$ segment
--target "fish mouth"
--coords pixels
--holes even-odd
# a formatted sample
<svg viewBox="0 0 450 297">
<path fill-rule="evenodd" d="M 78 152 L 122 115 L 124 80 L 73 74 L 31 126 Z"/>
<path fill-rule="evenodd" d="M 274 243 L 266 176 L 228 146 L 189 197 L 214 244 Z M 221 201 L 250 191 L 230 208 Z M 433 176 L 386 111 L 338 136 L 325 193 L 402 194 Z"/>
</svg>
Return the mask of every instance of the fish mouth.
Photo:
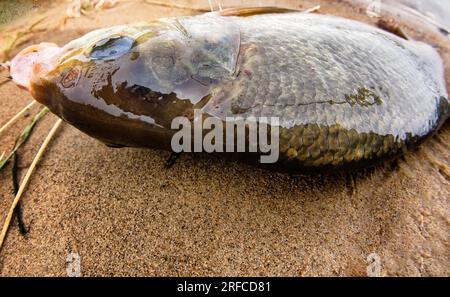
<svg viewBox="0 0 450 297">
<path fill-rule="evenodd" d="M 34 83 L 38 83 L 40 78 L 54 68 L 58 59 L 62 52 L 62 48 L 52 43 L 39 43 L 41 44 L 32 45 L 24 49 L 15 56 L 11 61 L 9 65 L 10 69 L 10 74 L 13 80 L 18 86 L 31 92 L 31 85 Z"/>
</svg>

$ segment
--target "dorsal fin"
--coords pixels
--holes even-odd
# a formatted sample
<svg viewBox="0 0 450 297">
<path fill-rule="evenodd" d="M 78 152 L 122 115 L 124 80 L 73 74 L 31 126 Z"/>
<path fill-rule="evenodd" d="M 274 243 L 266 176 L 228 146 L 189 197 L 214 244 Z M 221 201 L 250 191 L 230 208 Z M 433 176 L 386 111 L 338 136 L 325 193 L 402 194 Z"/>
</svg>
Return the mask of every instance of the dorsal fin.
<svg viewBox="0 0 450 297">
<path fill-rule="evenodd" d="M 377 25 L 379 28 L 398 36 L 398 37 L 402 38 L 406 40 L 410 40 L 410 39 L 406 33 L 401 29 L 400 25 L 391 20 L 388 21 L 383 19 L 379 19 L 381 20 L 378 20 Z"/>
<path fill-rule="evenodd" d="M 285 8 L 275 7 L 251 7 L 231 8 L 225 9 L 221 11 L 215 12 L 221 16 L 236 16 L 245 17 L 263 14 L 276 13 L 282 13 L 301 12 L 305 12 L 305 13 L 317 11 L 321 6 L 316 6 L 312 8 L 305 10 L 298 10 Z"/>
</svg>

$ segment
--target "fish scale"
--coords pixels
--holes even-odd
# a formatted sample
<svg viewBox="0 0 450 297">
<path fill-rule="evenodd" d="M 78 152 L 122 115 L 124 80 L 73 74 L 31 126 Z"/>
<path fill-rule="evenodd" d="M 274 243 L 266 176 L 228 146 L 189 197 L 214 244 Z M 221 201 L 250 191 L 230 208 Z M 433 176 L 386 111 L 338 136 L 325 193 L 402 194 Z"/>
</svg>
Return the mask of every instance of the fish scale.
<svg viewBox="0 0 450 297">
<path fill-rule="evenodd" d="M 310 14 L 285 14 L 281 15 L 264 15 L 234 19 L 241 29 L 241 47 L 255 48 L 251 55 L 246 56 L 246 50 L 241 51 L 241 68 L 251 70 L 252 76 L 239 75 L 232 84 L 219 92 L 223 104 L 220 115 L 211 113 L 216 116 L 258 116 L 270 114 L 279 117 L 281 127 L 292 133 L 281 133 L 281 148 L 287 163 L 295 163 L 294 167 L 336 166 L 368 160 L 381 156 L 398 154 L 400 148 L 423 137 L 439 123 L 442 104 L 448 104 L 447 94 L 444 85 L 442 64 L 437 54 L 429 46 L 416 42 L 403 40 L 391 34 L 369 26 L 334 17 Z M 345 98 L 363 88 L 372 88 L 383 103 L 366 106 L 345 103 Z M 228 109 L 227 102 L 238 106 L 232 110 Z M 342 143 L 337 141 L 336 134 L 341 135 Z M 274 102 L 282 109 L 276 109 L 272 106 Z M 305 159 L 305 151 L 313 152 Z M 271 86 L 270 92 L 266 92 L 266 85 Z M 207 105 L 204 112 L 210 112 Z M 288 62 L 289 68 L 283 67 Z"/>
<path fill-rule="evenodd" d="M 256 118 L 260 125 L 267 125 L 260 117 L 278 117 L 280 158 L 274 166 L 284 170 L 299 171 L 366 167 L 396 156 L 417 145 L 439 128 L 449 115 L 449 101 L 445 86 L 443 65 L 438 53 L 430 46 L 423 43 L 404 39 L 374 27 L 350 20 L 326 15 L 299 13 L 252 13 L 251 9 L 246 14 L 223 12 L 160 20 L 136 25 L 125 25 L 93 31 L 61 48 L 61 55 L 45 64 L 55 66 L 30 81 L 29 88 L 35 99 L 48 106 L 50 110 L 84 132 L 108 144 L 171 149 L 171 140 L 175 132 L 171 127 L 172 120 L 179 116 L 186 116 L 190 122 L 194 120 L 194 109 L 201 109 L 204 116 L 215 117 L 225 122 L 228 117 Z M 247 161 L 256 155 L 237 151 L 234 156 Z"/>
</svg>

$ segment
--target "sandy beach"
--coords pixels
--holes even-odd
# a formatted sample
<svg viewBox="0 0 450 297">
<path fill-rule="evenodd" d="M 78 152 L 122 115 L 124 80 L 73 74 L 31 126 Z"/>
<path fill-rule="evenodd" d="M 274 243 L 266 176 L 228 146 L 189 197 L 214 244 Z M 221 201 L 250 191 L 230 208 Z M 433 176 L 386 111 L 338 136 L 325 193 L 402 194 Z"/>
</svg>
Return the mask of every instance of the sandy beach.
<svg viewBox="0 0 450 297">
<path fill-rule="evenodd" d="M 22 200 L 23 220 L 30 230 L 26 236 L 20 234 L 16 219 L 12 224 L 0 256 L 0 276 L 66 276 L 66 258 L 71 253 L 79 253 L 82 276 L 330 276 L 367 276 L 368 258 L 373 252 L 379 256 L 382 276 L 450 276 L 449 228 L 450 224 L 450 126 L 448 120 L 437 134 L 401 159 L 359 172 L 319 175 L 294 175 L 272 172 L 209 155 L 197 156 L 183 155 L 171 169 L 163 168 L 170 153 L 165 151 L 129 148 L 109 148 L 67 124 L 63 124 L 38 166 Z M 199 14 L 198 8 L 209 9 L 208 1 L 176 1 L 178 8 L 151 4 L 136 0 L 122 2 L 110 9 L 90 11 L 87 15 L 62 21 L 67 5 L 67 1 L 57 1 L 32 10 L 26 16 L 12 20 L 0 30 L 0 43 L 12 32 L 23 29 L 44 16 L 27 40 L 12 51 L 11 56 L 30 44 L 46 41 L 61 45 L 96 28 L 164 17 Z M 320 13 L 342 16 L 373 24 L 378 20 L 366 15 L 364 8 L 358 8 L 343 0 L 315 1 L 247 1 L 252 6 L 259 4 L 304 9 L 321 3 Z M 0 84 L 0 127 L 32 100 L 30 95 L 10 82 Z M 446 65 L 447 89 L 450 89 L 450 39 L 439 33 L 420 30 L 409 24 L 401 24 L 408 35 L 436 46 Z M 21 176 L 25 174 L 38 148 L 57 118 L 49 114 L 36 128 L 29 141 L 20 151 L 19 167 Z M 10 166 L 0 173 L 0 221 L 2 225 L 13 200 Z M 1 135 L 0 154 L 11 149 L 16 138 L 39 108 L 35 106 L 5 133 Z M 243 6 L 243 1 L 222 1 L 224 7 Z M 8 75 L 7 70 L 0 70 L 0 79 Z"/>
</svg>

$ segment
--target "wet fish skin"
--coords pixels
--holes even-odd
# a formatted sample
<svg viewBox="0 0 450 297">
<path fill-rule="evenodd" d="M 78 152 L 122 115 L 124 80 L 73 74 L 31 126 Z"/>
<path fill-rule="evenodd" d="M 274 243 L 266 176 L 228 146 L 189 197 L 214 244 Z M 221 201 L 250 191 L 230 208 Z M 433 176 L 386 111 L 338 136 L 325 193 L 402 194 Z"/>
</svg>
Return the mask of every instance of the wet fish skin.
<svg viewBox="0 0 450 297">
<path fill-rule="evenodd" d="M 53 112 L 84 132 L 105 142 L 119 145 L 170 148 L 170 140 L 174 132 L 170 127 L 171 120 L 177 116 L 191 114 L 194 108 L 201 108 L 204 114 L 224 120 L 230 116 L 278 117 L 280 121 L 280 160 L 273 166 L 292 171 L 316 171 L 366 167 L 396 156 L 417 145 L 439 128 L 449 115 L 449 102 L 445 84 L 442 62 L 434 49 L 422 43 L 404 40 L 389 33 L 364 24 L 331 16 L 297 13 L 267 14 L 245 17 L 222 17 L 212 14 L 176 19 L 170 19 L 133 26 L 121 26 L 94 32 L 69 44 L 55 68 L 42 76 L 31 85 L 31 92 L 34 97 L 48 106 Z M 91 56 L 92 50 L 102 41 L 125 36 L 135 41 L 124 55 L 108 59 L 96 59 Z M 237 157 L 248 159 L 244 152 Z"/>
<path fill-rule="evenodd" d="M 370 26 L 339 18 L 312 14 L 286 14 L 282 15 L 264 15 L 240 19 L 241 37 L 241 49 L 239 65 L 242 75 L 232 81 L 215 96 L 220 108 L 215 108 L 215 98 L 211 100 L 205 108 L 208 112 L 221 111 L 221 117 L 239 114 L 243 116 L 279 116 L 282 126 L 280 143 L 281 161 L 291 168 L 300 167 L 314 168 L 363 167 L 402 154 L 437 129 L 448 116 L 448 101 L 441 58 L 431 47 L 423 43 L 408 41 Z"/>
</svg>

